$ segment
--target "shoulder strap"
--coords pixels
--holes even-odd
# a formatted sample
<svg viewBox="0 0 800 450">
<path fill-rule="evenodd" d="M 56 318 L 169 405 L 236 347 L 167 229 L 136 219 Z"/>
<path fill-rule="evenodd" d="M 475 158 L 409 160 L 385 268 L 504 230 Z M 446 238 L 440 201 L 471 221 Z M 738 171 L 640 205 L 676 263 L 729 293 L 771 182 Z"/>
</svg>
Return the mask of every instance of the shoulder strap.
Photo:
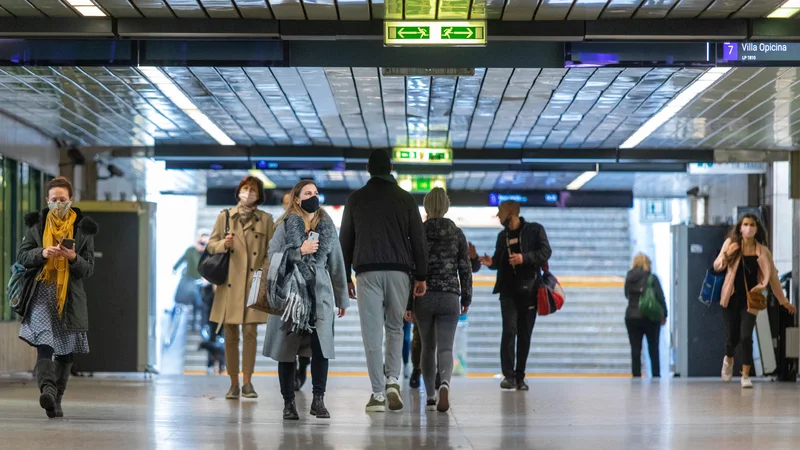
<svg viewBox="0 0 800 450">
<path fill-rule="evenodd" d="M 228 236 L 226 235 L 230 234 L 230 213 L 228 209 L 226 209 L 224 210 L 226 218 L 225 232 L 225 236 Z"/>
</svg>

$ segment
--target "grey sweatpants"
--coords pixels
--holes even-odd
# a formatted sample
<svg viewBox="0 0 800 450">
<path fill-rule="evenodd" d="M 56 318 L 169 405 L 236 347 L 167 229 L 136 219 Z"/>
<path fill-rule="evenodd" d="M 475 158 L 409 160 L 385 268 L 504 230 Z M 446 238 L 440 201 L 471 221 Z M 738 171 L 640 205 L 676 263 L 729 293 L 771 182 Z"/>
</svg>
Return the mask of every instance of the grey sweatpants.
<svg viewBox="0 0 800 450">
<path fill-rule="evenodd" d="M 408 302 L 411 286 L 409 275 L 403 272 L 391 271 L 376 271 L 357 274 L 358 296 L 358 309 L 368 371 L 373 393 L 384 393 L 387 377 L 400 378 L 402 368 L 403 316 Z M 386 331 L 386 351 L 385 360 L 383 355 L 384 327 Z"/>
<path fill-rule="evenodd" d="M 450 384 L 454 364 L 453 351 L 454 339 L 461 310 L 458 294 L 429 291 L 426 295 L 415 300 L 414 304 L 415 326 L 419 327 L 422 348 L 421 355 L 421 368 L 426 391 L 428 398 L 433 398 L 435 393 L 435 380 L 437 369 L 437 350 L 438 352 L 438 369 L 442 383 Z"/>
</svg>

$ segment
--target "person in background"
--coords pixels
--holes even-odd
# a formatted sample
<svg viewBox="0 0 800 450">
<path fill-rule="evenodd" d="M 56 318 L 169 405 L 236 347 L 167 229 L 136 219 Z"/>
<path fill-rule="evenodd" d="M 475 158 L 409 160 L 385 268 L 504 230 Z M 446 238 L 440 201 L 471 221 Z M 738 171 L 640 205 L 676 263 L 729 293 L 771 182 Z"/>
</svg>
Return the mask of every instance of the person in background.
<svg viewBox="0 0 800 450">
<path fill-rule="evenodd" d="M 65 177 L 58 177 L 48 182 L 46 201 L 49 209 L 26 215 L 25 220 L 28 230 L 19 248 L 17 262 L 36 276 L 36 286 L 20 327 L 19 338 L 37 349 L 37 362 L 34 370 L 40 394 L 39 403 L 49 418 L 63 417 L 62 403 L 73 364 L 73 354 L 90 352 L 87 334 L 89 322 L 84 281 L 92 276 L 94 268 L 94 237 L 98 231 L 98 225 L 78 209 L 72 207 L 74 187 Z"/>
<path fill-rule="evenodd" d="M 411 360 L 413 369 L 410 377 L 409 384 L 411 388 L 416 389 L 420 387 L 420 381 L 421 371 L 420 367 L 421 351 L 421 343 L 418 326 L 413 326 L 413 330 L 410 349 L 411 353 Z M 476 248 L 472 243 L 468 243 L 468 254 L 470 261 L 472 273 L 478 272 L 482 266 Z M 439 372 L 437 370 L 435 384 L 435 388 L 437 392 L 441 385 L 441 380 Z M 405 356 L 405 346 L 404 348 L 404 364 L 408 364 L 408 360 Z M 404 325 L 404 333 L 406 333 L 406 329 Z M 410 328 L 410 323 L 406 322 Z"/>
<path fill-rule="evenodd" d="M 424 380 L 427 396 L 426 409 L 447 412 L 450 406 L 449 395 L 454 362 L 453 349 L 456 329 L 460 315 L 467 313 L 472 300 L 472 267 L 468 254 L 468 243 L 462 231 L 449 219 L 444 218 L 450 206 L 449 198 L 443 188 L 434 188 L 425 196 L 423 204 L 428 218 L 424 224 L 428 249 L 427 293 L 409 303 L 406 319 L 410 321 L 412 317 L 419 330 L 422 345 L 421 360 Z M 436 391 L 434 387 L 437 371 L 440 377 L 441 385 Z"/>
<path fill-rule="evenodd" d="M 752 336 L 759 311 L 748 307 L 747 292 L 761 292 L 769 285 L 783 307 L 794 314 L 796 309 L 786 299 L 776 273 L 771 253 L 767 247 L 766 232 L 755 215 L 745 214 L 731 231 L 714 263 L 714 269 L 718 271 L 727 270 L 721 293 L 720 303 L 722 307 L 726 333 L 725 353 L 721 373 L 722 380 L 726 382 L 732 379 L 736 348 L 740 343 L 743 355 L 741 385 L 745 389 L 753 388 L 749 375 L 753 362 L 753 343 Z"/>
<path fill-rule="evenodd" d="M 214 299 L 214 294 L 216 290 L 216 286 L 206 282 L 201 288 L 201 292 L 203 303 L 203 326 L 201 330 L 201 336 L 204 340 L 200 344 L 199 349 L 207 351 L 207 374 L 212 376 L 215 372 L 215 366 L 219 367 L 217 373 L 221 374 L 226 370 L 225 366 L 224 335 L 222 332 L 217 332 L 218 324 L 210 321 L 210 314 Z"/>
<path fill-rule="evenodd" d="M 367 169 L 371 176 L 366 185 L 349 196 L 344 210 L 340 239 L 344 256 L 351 298 L 356 298 L 356 288 L 350 277 L 351 267 L 355 270 L 358 283 L 360 321 L 372 391 L 366 412 L 384 412 L 388 400 L 390 411 L 403 409 L 399 380 L 402 369 L 403 317 L 408 301 L 411 284 L 409 274 L 413 273 L 415 296 L 420 297 L 426 294 L 427 256 L 425 235 L 418 207 L 412 195 L 400 188 L 391 173 L 392 164 L 387 151 L 376 150 L 371 153 Z M 383 359 L 383 327 L 386 332 L 386 355 Z"/>
<path fill-rule="evenodd" d="M 485 255 L 480 259 L 482 264 L 498 272 L 494 293 L 499 294 L 502 314 L 501 365 L 504 378 L 500 385 L 502 389 L 530 390 L 525 381 L 526 366 L 538 308 L 535 285 L 541 274 L 542 267 L 551 257 L 552 251 L 544 227 L 536 222 L 527 222 L 521 217 L 519 204 L 513 201 L 505 201 L 499 206 L 498 217 L 504 228 L 498 235 L 495 252 L 492 257 Z M 515 363 L 515 340 L 516 342 L 516 366 Z"/>
<path fill-rule="evenodd" d="M 624 286 L 624 293 L 628 303 L 625 315 L 625 322 L 631 347 L 632 375 L 635 379 L 641 377 L 641 364 L 642 342 L 643 336 L 647 337 L 648 347 L 651 364 L 652 378 L 660 378 L 659 340 L 661 326 L 665 324 L 667 319 L 667 307 L 665 297 L 658 277 L 651 272 L 651 260 L 645 255 L 640 253 L 635 256 L 630 270 L 627 274 Z M 651 276 L 652 278 L 652 286 L 656 298 L 661 305 L 664 313 L 663 319 L 659 322 L 651 320 L 643 316 L 639 309 L 639 298 L 645 290 Z"/>
<path fill-rule="evenodd" d="M 312 331 L 303 333 L 287 332 L 284 321 L 280 316 L 271 315 L 268 322 L 263 355 L 278 361 L 279 381 L 284 404 L 283 420 L 299 420 L 295 402 L 296 362 L 297 354 L 312 355 L 311 365 L 313 397 L 310 413 L 318 418 L 330 418 L 330 414 L 324 403 L 330 359 L 334 359 L 334 322 L 337 317 L 344 317 L 349 301 L 344 261 L 334 223 L 328 214 L 320 207 L 318 190 L 313 181 L 307 180 L 297 184 L 293 190 L 289 209 L 279 222 L 270 245 L 270 261 L 275 253 L 283 253 L 287 269 L 278 267 L 278 271 L 289 270 L 290 265 L 298 267 L 310 291 L 300 290 L 297 294 L 302 297 L 303 309 L 313 311 L 309 319 Z M 308 239 L 313 231 L 318 236 L 317 240 Z M 287 274 L 282 274 L 277 280 L 283 279 Z"/>
<path fill-rule="evenodd" d="M 209 234 L 205 232 L 200 232 L 194 245 L 187 249 L 173 267 L 173 273 L 177 273 L 181 267 L 185 267 L 178 285 L 175 298 L 175 303 L 189 305 L 193 306 L 191 325 L 192 330 L 198 329 L 198 317 L 200 314 L 203 306 L 199 283 L 201 276 L 198 270 L 198 266 L 200 259 L 208 244 Z M 173 309 L 173 320 L 174 318 L 175 309 Z"/>
<path fill-rule="evenodd" d="M 298 356 L 297 359 L 296 377 L 295 384 L 295 391 L 299 391 L 305 383 L 307 379 L 308 366 L 310 365 L 310 357 L 304 356 Z M 292 195 L 292 191 L 290 190 L 283 195 L 282 200 L 282 207 L 284 211 L 284 216 L 291 206 Z M 276 226 L 283 220 L 283 216 L 276 221 Z"/>
<path fill-rule="evenodd" d="M 239 204 L 230 210 L 230 232 L 225 236 L 226 216 L 224 212 L 218 216 L 208 243 L 208 251 L 212 254 L 222 253 L 230 250 L 230 262 L 227 282 L 218 286 L 214 298 L 210 319 L 224 328 L 226 365 L 231 382 L 231 386 L 225 399 L 236 400 L 242 397 L 254 399 L 259 397 L 252 384 L 252 377 L 255 367 L 257 336 L 257 326 L 267 322 L 267 314 L 250 308 L 246 308 L 247 299 L 255 270 L 268 267 L 268 246 L 274 232 L 274 225 L 272 216 L 258 209 L 265 199 L 263 183 L 257 178 L 248 176 L 241 181 L 235 192 L 235 197 Z M 240 388 L 239 384 L 240 354 L 239 350 L 240 328 L 243 337 L 242 368 L 244 385 Z"/>
</svg>

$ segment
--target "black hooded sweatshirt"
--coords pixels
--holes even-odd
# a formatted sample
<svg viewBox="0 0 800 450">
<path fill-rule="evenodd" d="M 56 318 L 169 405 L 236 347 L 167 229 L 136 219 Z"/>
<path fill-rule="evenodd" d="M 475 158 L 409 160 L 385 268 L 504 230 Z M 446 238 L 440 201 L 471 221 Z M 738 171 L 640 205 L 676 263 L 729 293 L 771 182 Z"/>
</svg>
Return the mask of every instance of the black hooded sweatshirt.
<svg viewBox="0 0 800 450">
<path fill-rule="evenodd" d="M 642 319 L 643 317 L 639 310 L 639 298 L 646 288 L 647 280 L 652 273 L 641 268 L 636 268 L 629 271 L 626 278 L 624 288 L 625 296 L 628 301 L 628 305 L 625 317 L 627 319 Z M 664 313 L 665 320 L 667 316 L 667 307 L 664 294 L 659 280 L 657 276 L 653 275 L 653 287 L 657 299 L 662 306 Z"/>
</svg>

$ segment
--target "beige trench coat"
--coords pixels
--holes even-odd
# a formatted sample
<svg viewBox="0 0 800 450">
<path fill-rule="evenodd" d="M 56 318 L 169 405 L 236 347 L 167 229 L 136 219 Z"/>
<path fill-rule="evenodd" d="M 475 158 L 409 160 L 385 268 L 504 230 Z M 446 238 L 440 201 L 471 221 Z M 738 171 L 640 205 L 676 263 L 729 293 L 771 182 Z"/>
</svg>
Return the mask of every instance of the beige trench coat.
<svg viewBox="0 0 800 450">
<path fill-rule="evenodd" d="M 237 208 L 232 208 L 230 218 L 230 229 L 235 236 L 231 254 L 228 279 L 226 283 L 217 287 L 210 317 L 211 321 L 220 324 L 266 323 L 268 317 L 266 313 L 246 308 L 247 299 L 255 270 L 260 268 L 267 272 L 269 267 L 268 248 L 274 232 L 274 223 L 271 215 L 257 209 L 252 218 L 243 226 L 240 222 Z M 222 211 L 217 219 L 209 239 L 208 250 L 211 254 L 224 252 L 225 215 Z"/>
</svg>

